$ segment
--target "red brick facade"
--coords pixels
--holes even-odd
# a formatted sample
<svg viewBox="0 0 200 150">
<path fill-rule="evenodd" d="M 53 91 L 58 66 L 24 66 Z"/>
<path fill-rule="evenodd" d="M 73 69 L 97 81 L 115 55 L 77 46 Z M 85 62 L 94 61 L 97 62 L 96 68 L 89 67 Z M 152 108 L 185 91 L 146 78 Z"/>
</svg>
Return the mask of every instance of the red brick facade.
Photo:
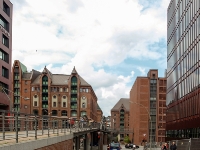
<svg viewBox="0 0 200 150">
<path fill-rule="evenodd" d="M 137 78 L 134 83 L 130 92 L 130 127 L 134 132 L 134 133 L 130 135 L 130 139 L 136 144 L 140 145 L 143 140 L 150 142 L 150 135 L 152 135 L 152 142 L 156 142 L 165 141 L 165 134 L 166 112 L 166 78 L 158 78 L 158 71 L 156 70 L 150 70 L 147 77 L 137 77 Z M 150 121 L 150 115 L 151 116 L 151 123 Z M 152 131 L 151 128 L 151 124 L 152 122 Z"/>
<path fill-rule="evenodd" d="M 90 85 L 78 74 L 74 68 L 70 75 L 58 74 L 53 74 L 45 67 L 43 71 L 39 72 L 35 70 L 28 72 L 26 68 L 23 64 L 18 61 L 15 61 L 13 67 L 13 82 L 12 80 L 13 89 L 12 90 L 17 94 L 12 96 L 13 102 L 13 106 L 15 111 L 19 111 L 22 113 L 45 115 L 64 117 L 68 117 L 79 118 L 83 115 L 87 115 L 87 117 L 97 121 L 97 98 L 95 93 L 91 85 Z M 29 98 L 28 100 L 25 98 Z"/>
</svg>

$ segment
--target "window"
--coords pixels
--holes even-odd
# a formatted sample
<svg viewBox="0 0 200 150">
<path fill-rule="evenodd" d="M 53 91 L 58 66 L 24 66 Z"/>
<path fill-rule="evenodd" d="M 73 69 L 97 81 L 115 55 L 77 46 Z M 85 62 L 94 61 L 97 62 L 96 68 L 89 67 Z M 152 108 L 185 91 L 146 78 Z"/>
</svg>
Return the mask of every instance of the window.
<svg viewBox="0 0 200 150">
<path fill-rule="evenodd" d="M 87 94 L 89 91 L 87 88 L 86 90 Z"/>
<path fill-rule="evenodd" d="M 66 99 L 66 96 L 63 96 L 63 99 Z"/>
<path fill-rule="evenodd" d="M 36 108 L 37 105 L 37 101 L 34 101 L 34 105 Z"/>
<path fill-rule="evenodd" d="M 56 99 L 56 96 L 54 94 L 53 98 Z"/>
<path fill-rule="evenodd" d="M 6 45 L 5 46 L 9 48 L 9 40 L 4 34 L 2 37 L 2 44 Z"/>
<path fill-rule="evenodd" d="M 82 103 L 82 108 L 85 108 L 85 103 Z"/>
<path fill-rule="evenodd" d="M 0 16 L 0 25 L 4 27 L 4 30 L 5 28 L 8 32 L 9 30 L 9 24 L 7 20 L 6 22 L 6 20 L 1 14 Z"/>
<path fill-rule="evenodd" d="M 27 85 L 27 81 L 25 81 L 25 85 Z"/>
<path fill-rule="evenodd" d="M 32 91 L 36 90 L 34 89 L 36 88 L 32 87 Z"/>
<path fill-rule="evenodd" d="M 0 59 L 4 60 L 5 62 L 9 63 L 9 54 L 4 51 L 1 49 L 0 50 Z"/>
<path fill-rule="evenodd" d="M 56 107 L 56 102 L 53 102 L 53 107 Z"/>
<path fill-rule="evenodd" d="M 37 98 L 37 95 L 34 95 L 34 98 Z"/>
<path fill-rule="evenodd" d="M 27 89 L 25 89 L 24 92 L 27 93 Z"/>
<path fill-rule="evenodd" d="M 3 10 L 9 17 L 10 15 L 10 9 L 8 5 L 4 2 L 3 3 Z"/>
<path fill-rule="evenodd" d="M 29 107 L 26 105 L 24 105 L 24 108 L 27 109 Z"/>
<path fill-rule="evenodd" d="M 0 86 L 2 86 L 4 88 L 8 89 L 8 85 L 0 81 Z M 7 95 L 9 93 L 8 90 L 4 90 Z M 3 91 L 2 90 L 2 92 L 3 92 Z"/>
<path fill-rule="evenodd" d="M 66 107 L 66 102 L 63 102 L 63 107 Z"/>
<path fill-rule="evenodd" d="M 9 74 L 8 69 L 2 66 L 2 76 L 8 79 L 9 78 Z"/>
</svg>

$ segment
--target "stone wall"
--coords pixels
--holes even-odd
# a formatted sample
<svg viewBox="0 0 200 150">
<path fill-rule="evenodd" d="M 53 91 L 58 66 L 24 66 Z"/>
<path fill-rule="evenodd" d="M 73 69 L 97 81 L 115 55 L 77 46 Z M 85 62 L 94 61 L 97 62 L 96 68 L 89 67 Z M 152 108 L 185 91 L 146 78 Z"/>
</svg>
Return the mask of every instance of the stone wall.
<svg viewBox="0 0 200 150">
<path fill-rule="evenodd" d="M 73 140 L 71 139 L 69 140 L 68 140 L 54 144 L 47 146 L 37 149 L 34 150 L 73 150 Z"/>
</svg>

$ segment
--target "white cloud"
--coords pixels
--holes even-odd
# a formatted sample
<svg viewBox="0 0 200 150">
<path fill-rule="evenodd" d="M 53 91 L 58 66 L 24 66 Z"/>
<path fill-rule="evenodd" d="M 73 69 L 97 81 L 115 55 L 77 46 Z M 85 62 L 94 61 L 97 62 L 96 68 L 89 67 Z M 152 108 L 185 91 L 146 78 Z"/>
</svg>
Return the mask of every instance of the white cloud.
<svg viewBox="0 0 200 150">
<path fill-rule="evenodd" d="M 53 73 L 61 73 L 70 74 L 74 66 L 77 68 L 78 73 L 92 85 L 99 99 L 100 107 L 108 113 L 107 109 L 112 107 L 122 97 L 129 97 L 130 87 L 127 86 L 132 80 L 137 69 L 129 75 L 132 70 L 130 70 L 124 75 L 118 74 L 114 72 L 106 72 L 105 66 L 115 66 L 123 62 L 126 58 L 143 59 L 152 59 L 158 62 L 163 60 L 162 51 L 157 48 L 149 49 L 149 45 L 159 41 L 162 38 L 166 39 L 166 18 L 167 6 L 170 0 L 162 0 L 159 7 L 152 6 L 142 11 L 144 7 L 139 2 L 139 0 L 61 0 L 57 1 L 51 0 L 19 0 L 21 1 L 10 0 L 14 4 L 13 21 L 13 61 L 17 59 L 26 65 L 29 69 L 43 69 L 46 64 Z M 140 68 L 141 73 L 144 74 L 145 70 Z M 148 3 L 144 5 L 150 5 Z"/>
</svg>

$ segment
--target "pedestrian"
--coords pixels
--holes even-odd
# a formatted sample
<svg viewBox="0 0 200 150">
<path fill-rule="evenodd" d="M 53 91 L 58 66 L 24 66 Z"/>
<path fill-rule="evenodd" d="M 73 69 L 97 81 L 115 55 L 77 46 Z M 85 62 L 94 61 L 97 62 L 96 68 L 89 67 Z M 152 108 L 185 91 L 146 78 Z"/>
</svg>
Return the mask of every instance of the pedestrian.
<svg viewBox="0 0 200 150">
<path fill-rule="evenodd" d="M 175 142 L 172 142 L 172 145 L 170 146 L 170 150 L 177 150 L 177 146 L 176 146 Z"/>
<path fill-rule="evenodd" d="M 162 146 L 162 141 L 160 141 L 160 146 Z"/>
<path fill-rule="evenodd" d="M 163 150 L 167 150 L 167 143 L 165 143 L 162 147 L 161 149 Z"/>
</svg>

